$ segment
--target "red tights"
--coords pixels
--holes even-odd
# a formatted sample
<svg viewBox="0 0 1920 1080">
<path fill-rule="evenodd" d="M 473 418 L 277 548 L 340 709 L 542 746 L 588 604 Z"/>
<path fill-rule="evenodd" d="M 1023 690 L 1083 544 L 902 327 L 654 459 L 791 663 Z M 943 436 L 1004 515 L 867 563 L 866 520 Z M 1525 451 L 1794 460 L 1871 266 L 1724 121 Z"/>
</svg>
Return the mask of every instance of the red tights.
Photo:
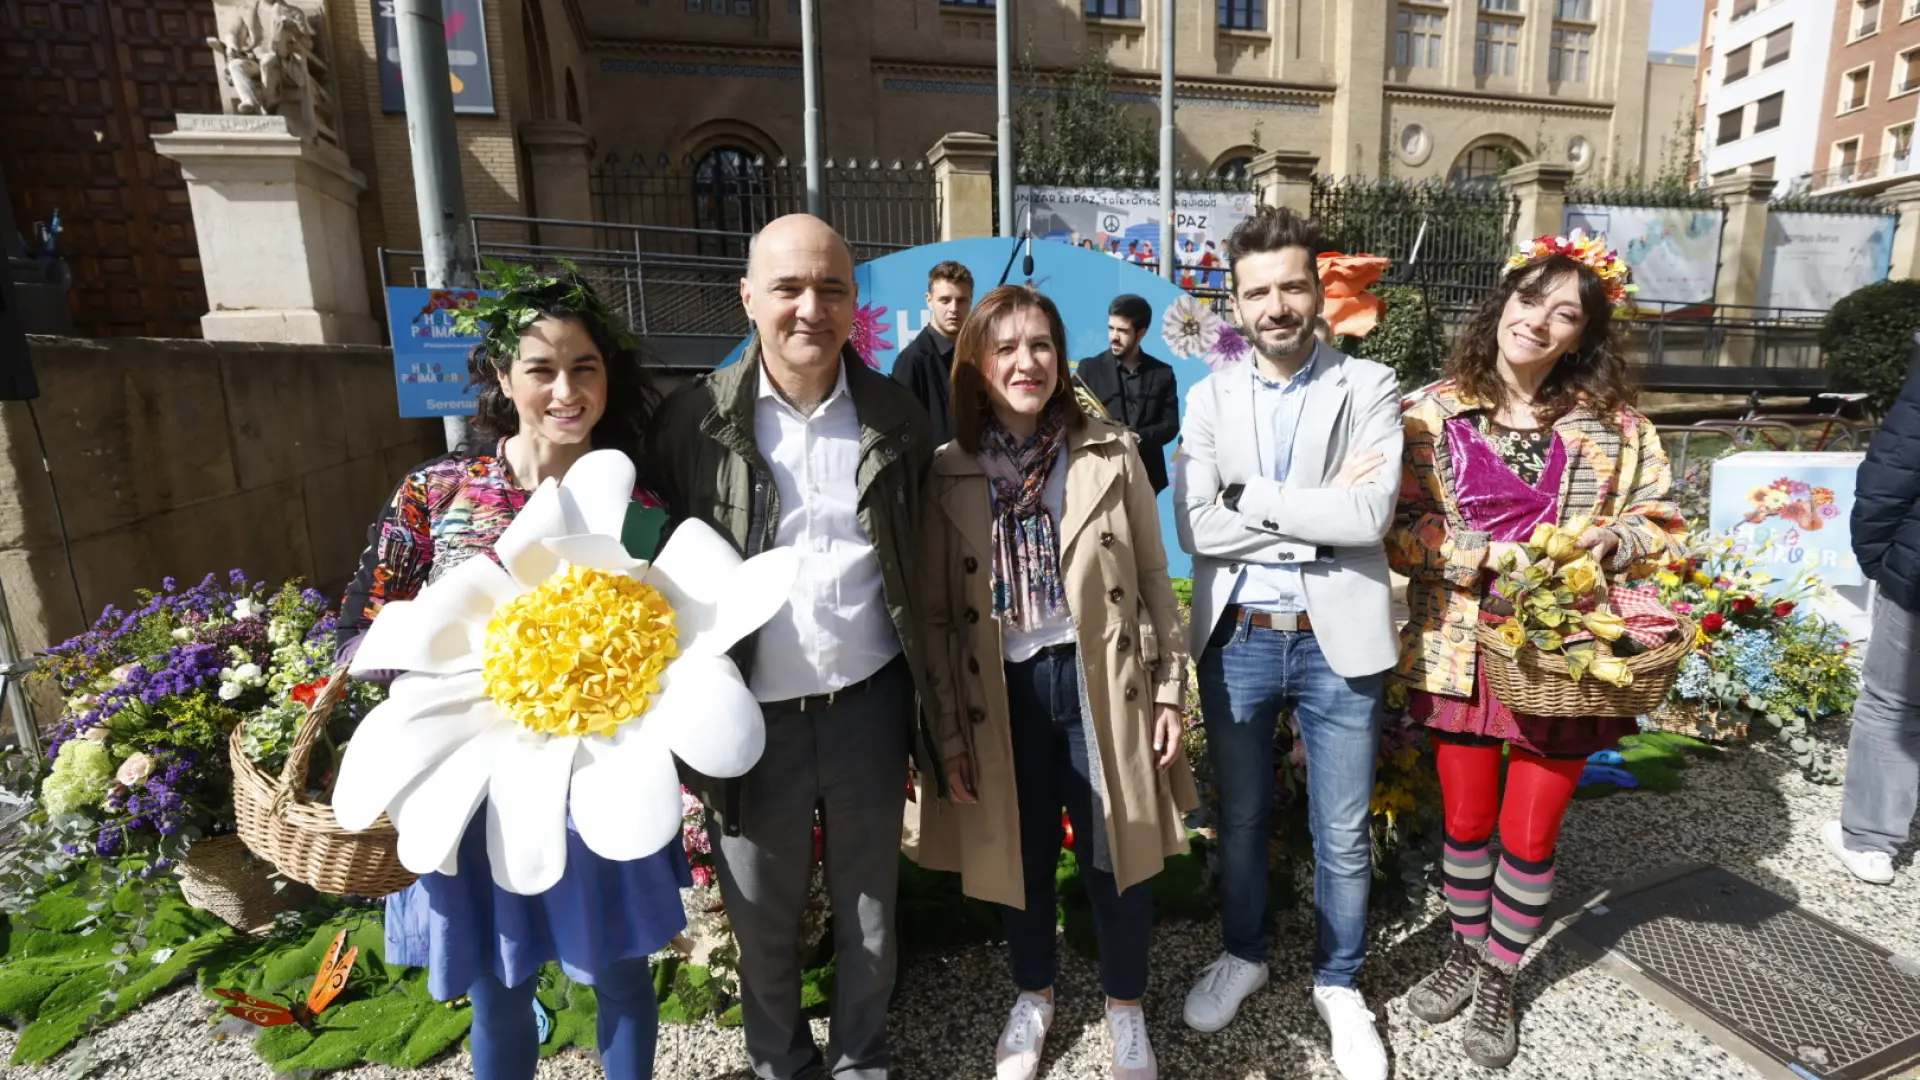
<svg viewBox="0 0 1920 1080">
<path fill-rule="evenodd" d="M 1498 821 L 1502 851 L 1530 863 L 1551 859 L 1566 810 L 1586 763 L 1581 759 L 1545 758 L 1514 747 L 1510 753 L 1503 799 L 1500 784 L 1502 743 L 1475 744 L 1436 738 L 1436 760 L 1442 788 L 1446 835 L 1460 843 L 1481 843 L 1490 838 Z"/>
</svg>

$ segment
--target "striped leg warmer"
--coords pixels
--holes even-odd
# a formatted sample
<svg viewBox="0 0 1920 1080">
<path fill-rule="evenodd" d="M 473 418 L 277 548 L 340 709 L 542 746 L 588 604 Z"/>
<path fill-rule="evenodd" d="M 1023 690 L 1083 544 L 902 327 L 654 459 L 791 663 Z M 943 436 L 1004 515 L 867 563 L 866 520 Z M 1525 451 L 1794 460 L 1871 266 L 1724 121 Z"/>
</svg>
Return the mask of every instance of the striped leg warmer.
<svg viewBox="0 0 1920 1080">
<path fill-rule="evenodd" d="M 1537 862 L 1520 859 L 1503 851 L 1492 887 L 1492 928 L 1489 949 L 1493 959 L 1516 966 L 1528 947 L 1537 936 L 1552 894 L 1554 867 L 1552 856 Z"/>
<path fill-rule="evenodd" d="M 1443 846 L 1443 889 L 1455 932 L 1469 939 L 1483 939 L 1488 935 L 1492 892 L 1495 870 L 1488 839 L 1465 843 L 1447 834 Z"/>
</svg>

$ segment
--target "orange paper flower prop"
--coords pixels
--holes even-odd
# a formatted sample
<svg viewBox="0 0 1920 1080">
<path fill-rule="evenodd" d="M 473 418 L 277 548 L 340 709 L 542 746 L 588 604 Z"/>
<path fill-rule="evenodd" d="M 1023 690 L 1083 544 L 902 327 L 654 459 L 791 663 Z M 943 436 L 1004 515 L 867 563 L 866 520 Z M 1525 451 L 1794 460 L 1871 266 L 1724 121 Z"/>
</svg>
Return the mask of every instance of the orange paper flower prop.
<svg viewBox="0 0 1920 1080">
<path fill-rule="evenodd" d="M 1385 310 L 1384 301 L 1367 291 L 1382 275 L 1391 264 L 1391 259 L 1369 255 L 1349 255 L 1329 251 L 1318 256 L 1317 267 L 1324 298 L 1323 313 L 1334 335 L 1364 337 L 1377 326 Z"/>
</svg>

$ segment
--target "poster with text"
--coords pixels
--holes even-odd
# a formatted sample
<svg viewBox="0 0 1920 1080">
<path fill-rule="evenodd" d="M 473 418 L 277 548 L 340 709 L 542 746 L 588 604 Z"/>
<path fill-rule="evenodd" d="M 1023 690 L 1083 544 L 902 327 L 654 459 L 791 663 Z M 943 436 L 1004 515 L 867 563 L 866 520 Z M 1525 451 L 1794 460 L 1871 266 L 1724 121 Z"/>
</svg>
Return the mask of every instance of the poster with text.
<svg viewBox="0 0 1920 1080">
<path fill-rule="evenodd" d="M 475 396 L 467 387 L 469 379 L 468 354 L 481 339 L 476 335 L 463 336 L 454 331 L 454 313 L 483 296 L 498 295 L 485 290 L 449 290 L 409 287 L 388 287 L 386 295 L 400 413 L 403 418 L 423 418 L 475 414 Z"/>
<path fill-rule="evenodd" d="M 1825 312 L 1838 300 L 1864 286 L 1889 278 L 1896 218 L 1892 215 L 1776 212 L 1768 216 L 1767 240 L 1756 302 L 1757 306 Z"/>
<path fill-rule="evenodd" d="M 1813 573 L 1830 586 L 1858 586 L 1866 581 L 1851 546 L 1850 522 L 1856 476 L 1863 453 L 1748 452 L 1732 454 L 1713 463 L 1709 522 L 1714 532 L 1734 537 L 1740 551 L 1758 559 L 1766 572 L 1783 585 L 1802 573 Z"/>
<path fill-rule="evenodd" d="M 1721 210 L 1680 207 L 1627 207 L 1572 203 L 1565 208 L 1564 232 L 1578 228 L 1602 236 L 1627 261 L 1639 290 L 1634 299 L 1638 303 L 1654 309 L 1708 303 L 1713 300 L 1722 230 Z"/>
<path fill-rule="evenodd" d="M 1158 190 L 1022 186 L 1015 190 L 1015 219 L 1025 225 L 1035 239 L 1051 240 L 1095 251 L 1126 262 L 1158 266 L 1161 216 L 1160 194 Z M 1225 240 L 1236 225 L 1254 212 L 1258 200 L 1249 192 L 1177 192 L 1175 202 L 1177 263 L 1181 288 L 1226 288 Z"/>
<path fill-rule="evenodd" d="M 445 41 L 455 113 L 493 114 L 495 110 L 486 36 L 483 0 L 442 0 Z M 373 0 L 376 55 L 383 113 L 405 113 L 405 105 L 395 0 Z"/>
</svg>

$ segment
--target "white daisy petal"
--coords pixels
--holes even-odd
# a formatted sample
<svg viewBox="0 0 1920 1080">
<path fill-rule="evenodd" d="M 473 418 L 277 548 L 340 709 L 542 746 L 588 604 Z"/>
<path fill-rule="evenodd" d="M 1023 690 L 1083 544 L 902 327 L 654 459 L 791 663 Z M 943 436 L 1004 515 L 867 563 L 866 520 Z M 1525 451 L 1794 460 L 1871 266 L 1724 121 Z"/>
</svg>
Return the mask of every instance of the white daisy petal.
<svg viewBox="0 0 1920 1080">
<path fill-rule="evenodd" d="M 462 562 L 409 600 L 386 603 L 365 634 L 349 669 L 354 674 L 380 670 L 397 670 L 449 674 L 480 670 L 484 653 L 486 624 L 494 609 L 514 598 L 520 592 L 507 572 L 484 555 L 475 555 Z"/>
<path fill-rule="evenodd" d="M 791 549 L 775 549 L 742 563 L 730 543 L 704 522 L 689 519 L 677 527 L 644 579 L 662 591 L 674 608 L 682 653 L 718 655 L 761 626 L 788 601 L 798 569 L 798 554 Z"/>
<path fill-rule="evenodd" d="M 569 467 L 561 484 L 562 490 L 570 499 L 580 516 L 583 527 L 580 531 L 619 537 L 623 531 L 626 514 L 634 491 L 636 474 L 632 460 L 618 449 L 589 452 Z"/>
<path fill-rule="evenodd" d="M 543 542 L 547 549 L 571 565 L 615 573 L 625 573 L 647 566 L 646 561 L 632 557 L 616 535 L 589 533 L 580 535 L 550 539 Z"/>
<path fill-rule="evenodd" d="M 575 825 L 587 847 L 604 858 L 622 861 L 641 858 L 659 851 L 678 836 L 682 818 L 679 778 L 672 756 L 660 739 L 630 725 L 614 740 L 590 738 L 582 740 L 582 763 L 575 773 L 569 800 Z"/>
<path fill-rule="evenodd" d="M 486 792 L 499 750 L 514 743 L 518 728 L 501 715 L 500 722 L 464 743 L 443 761 L 422 774 L 393 800 L 390 814 L 398 832 L 398 853 L 401 863 L 414 873 L 458 873 L 457 855 L 461 840 Z"/>
<path fill-rule="evenodd" d="M 488 786 L 487 843 L 495 883 L 507 891 L 522 895 L 536 895 L 554 886 L 565 871 L 567 850 L 566 823 L 569 782 L 579 741 L 578 736 L 552 737 L 523 731 L 500 751 Z"/>
<path fill-rule="evenodd" d="M 709 777 L 726 778 L 744 775 L 759 759 L 766 743 L 762 710 L 731 660 L 721 657 L 686 654 L 672 662 L 661 676 L 662 690 L 641 720 L 648 734 L 664 740 L 664 745 L 695 770 Z"/>
<path fill-rule="evenodd" d="M 401 790 L 470 739 L 501 719 L 499 711 L 484 694 L 479 673 L 434 680 L 441 684 L 435 692 L 424 693 L 412 686 L 377 706 L 359 725 L 345 751 L 332 800 L 335 817 L 345 830 L 368 829 Z"/>
<path fill-rule="evenodd" d="M 541 541 L 578 534 L 585 531 L 576 514 L 571 513 L 556 484 L 549 481 L 542 483 L 495 543 L 495 550 L 500 560 L 523 590 L 532 590 L 540 585 L 559 568 L 561 558 L 546 547 Z"/>
</svg>

